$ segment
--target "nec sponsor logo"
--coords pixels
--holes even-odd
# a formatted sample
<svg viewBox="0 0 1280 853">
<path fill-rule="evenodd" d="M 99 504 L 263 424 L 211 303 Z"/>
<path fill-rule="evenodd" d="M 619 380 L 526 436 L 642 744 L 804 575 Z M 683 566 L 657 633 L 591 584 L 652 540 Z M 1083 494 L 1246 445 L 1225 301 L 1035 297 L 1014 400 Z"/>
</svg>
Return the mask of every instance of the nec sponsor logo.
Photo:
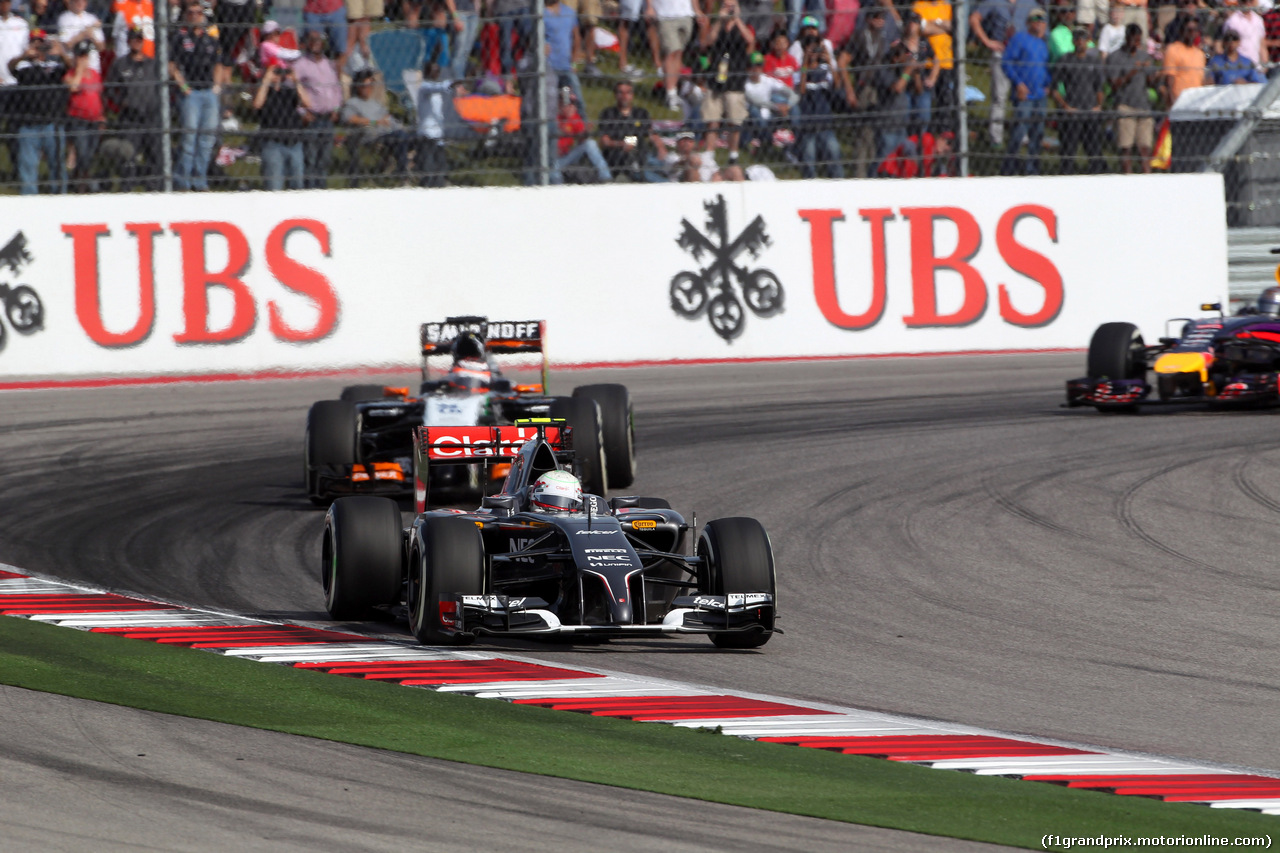
<svg viewBox="0 0 1280 853">
<path fill-rule="evenodd" d="M 621 535 L 621 531 L 611 530 L 577 530 L 574 535 L 595 535 L 616 536 Z"/>
</svg>

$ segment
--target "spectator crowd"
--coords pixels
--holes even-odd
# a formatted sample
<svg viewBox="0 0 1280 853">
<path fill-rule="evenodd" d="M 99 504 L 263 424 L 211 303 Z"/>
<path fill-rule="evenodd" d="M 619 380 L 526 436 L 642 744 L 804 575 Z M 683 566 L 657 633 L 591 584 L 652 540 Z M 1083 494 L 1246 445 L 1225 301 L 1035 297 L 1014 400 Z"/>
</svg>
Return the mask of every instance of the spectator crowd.
<svg viewBox="0 0 1280 853">
<path fill-rule="evenodd" d="M 777 175 L 901 178 L 956 175 L 960 110 L 967 110 L 971 160 L 999 173 L 1149 171 L 1157 162 L 1163 116 L 1186 91 L 1204 86 L 1262 83 L 1280 56 L 1280 11 L 1271 0 L 971 0 L 960 23 L 949 0 L 545 0 L 541 19 L 546 55 L 537 57 L 533 0 L 0 0 L 0 180 L 26 193 L 160 190 L 164 179 L 164 113 L 168 111 L 173 188 L 200 192 L 211 187 L 319 188 L 375 182 L 435 186 L 466 181 L 479 163 L 490 161 L 525 183 L 771 179 Z M 168 32 L 166 69 L 157 59 L 156 1 L 161 3 Z M 957 23 L 967 32 L 965 83 L 957 75 Z"/>
</svg>

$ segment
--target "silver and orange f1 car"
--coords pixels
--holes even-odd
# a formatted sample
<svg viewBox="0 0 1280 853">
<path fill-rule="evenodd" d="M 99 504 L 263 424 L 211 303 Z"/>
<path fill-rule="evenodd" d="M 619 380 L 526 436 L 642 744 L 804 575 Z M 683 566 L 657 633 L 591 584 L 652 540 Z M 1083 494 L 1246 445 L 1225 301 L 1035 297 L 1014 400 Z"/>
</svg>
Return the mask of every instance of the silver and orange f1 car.
<svg viewBox="0 0 1280 853">
<path fill-rule="evenodd" d="M 573 447 L 577 431 L 560 420 L 491 427 L 417 427 L 414 431 L 416 517 L 406 530 L 395 500 L 363 496 L 337 498 L 327 512 L 322 549 L 322 578 L 327 609 L 334 620 L 357 618 L 368 608 L 406 606 L 411 631 L 421 643 L 462 644 L 481 636 L 567 637 L 624 637 L 703 634 L 723 648 L 757 648 L 775 633 L 776 579 L 770 540 L 757 520 L 743 517 L 712 520 L 699 533 L 662 498 L 583 496 L 580 510 L 541 512 L 529 500 L 530 485 L 548 471 L 582 468 Z M 428 510 L 428 496 L 436 463 L 490 465 L 500 460 L 510 464 L 502 489 L 474 510 Z"/>
<path fill-rule="evenodd" d="M 304 477 L 309 498 L 317 505 L 325 505 L 336 496 L 358 494 L 409 495 L 414 430 L 421 426 L 505 426 L 526 418 L 562 418 L 575 429 L 584 485 L 597 494 L 631 485 L 635 475 L 633 408 L 628 388 L 617 383 L 577 386 L 570 396 L 549 396 L 544 321 L 492 322 L 483 317 L 463 316 L 421 325 L 422 383 L 414 394 L 410 388 L 361 385 L 345 388 L 340 399 L 315 402 L 308 415 L 304 440 Z M 432 462 L 437 493 L 449 493 L 456 499 L 473 499 L 498 487 L 506 473 L 505 461 L 482 469 L 441 458 Z M 503 366 L 531 357 L 540 358 L 541 382 L 520 385 L 503 374 Z"/>
<path fill-rule="evenodd" d="M 1160 403 L 1205 401 L 1222 404 L 1269 404 L 1280 402 L 1280 286 L 1266 289 L 1255 306 L 1249 306 L 1235 316 L 1225 316 L 1219 303 L 1205 304 L 1200 307 L 1217 315 L 1195 318 L 1177 318 L 1168 322 L 1179 327 L 1177 333 L 1159 339 L 1155 345 L 1147 345 L 1134 324 L 1118 322 L 1104 324 L 1095 331 L 1088 349 L 1087 377 L 1067 381 L 1067 402 L 1069 406 L 1091 405 L 1102 411 L 1135 410 L 1155 392 Z"/>
</svg>

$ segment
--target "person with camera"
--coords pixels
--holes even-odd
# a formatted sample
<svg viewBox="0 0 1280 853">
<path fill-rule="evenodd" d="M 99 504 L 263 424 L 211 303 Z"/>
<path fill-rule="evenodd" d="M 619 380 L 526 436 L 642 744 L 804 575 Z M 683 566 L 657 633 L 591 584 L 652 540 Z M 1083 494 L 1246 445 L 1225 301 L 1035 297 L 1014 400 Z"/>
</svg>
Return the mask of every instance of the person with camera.
<svg viewBox="0 0 1280 853">
<path fill-rule="evenodd" d="M 615 104 L 602 110 L 598 118 L 599 143 L 611 172 L 615 176 L 624 176 L 635 182 L 653 183 L 667 181 L 662 160 L 666 153 L 666 146 L 661 137 L 653 131 L 650 115 L 646 109 L 634 105 L 634 87 L 630 81 L 622 80 L 614 85 Z"/>
<path fill-rule="evenodd" d="M 310 189 L 327 187 L 335 136 L 335 125 L 343 98 L 343 88 L 335 62 L 326 55 L 326 37 L 319 29 L 307 32 L 304 43 L 305 53 L 292 64 L 295 82 L 304 91 L 309 105 L 301 117 L 306 126 L 304 148 L 305 186 Z"/>
<path fill-rule="evenodd" d="M 837 85 L 834 60 L 829 42 L 814 34 L 805 38 L 803 58 L 800 71 L 798 114 L 795 123 L 798 134 L 797 144 L 803 178 L 816 177 L 816 164 L 822 162 L 825 176 L 832 178 L 843 178 L 842 151 L 834 130 L 834 112 L 831 100 Z"/>
<path fill-rule="evenodd" d="M 68 144 L 74 151 L 73 188 L 77 191 L 97 192 L 98 188 L 92 172 L 92 162 L 97 151 L 105 123 L 102 79 L 100 73 L 91 67 L 90 56 L 94 49 L 93 44 L 87 39 L 75 44 L 73 64 L 63 79 L 69 91 L 66 135 Z"/>
<path fill-rule="evenodd" d="M 907 141 L 911 107 L 911 89 L 924 86 L 918 63 L 904 44 L 899 41 L 891 44 L 885 59 L 887 64 L 878 72 L 877 81 L 879 108 L 876 165 L 873 174 L 879 173 L 879 164 Z"/>
<path fill-rule="evenodd" d="M 903 32 L 900 41 L 910 53 L 913 64 L 912 74 L 915 78 L 907 88 L 909 114 L 908 133 L 918 134 L 928 129 L 931 123 L 934 92 L 941 72 L 941 65 L 928 39 L 924 38 L 920 16 L 913 10 L 908 10 L 902 14 Z"/>
<path fill-rule="evenodd" d="M 229 63 L 222 53 L 219 41 L 207 31 L 205 11 L 199 2 L 190 2 L 184 9 L 184 25 L 173 33 L 169 51 L 169 73 L 183 95 L 179 107 L 183 133 L 181 151 L 174 174 L 174 187 L 179 190 L 208 191 L 208 169 L 212 156 L 220 115 L 220 97 L 223 85 L 231 79 Z"/>
<path fill-rule="evenodd" d="M 312 105 L 305 88 L 299 86 L 293 69 L 282 65 L 274 65 L 264 75 L 253 100 L 253 106 L 261 115 L 259 138 L 261 142 L 262 175 L 267 188 L 273 190 L 283 189 L 287 177 L 291 189 L 302 189 L 304 178 L 304 155 L 302 139 L 303 120 L 299 108 L 310 110 Z"/>
<path fill-rule="evenodd" d="M 720 13 L 703 38 L 710 60 L 708 83 L 709 94 L 702 106 L 702 117 L 707 123 L 703 148 L 714 152 L 714 143 L 722 124 L 728 127 L 729 163 L 736 163 L 738 159 L 741 128 L 747 117 L 745 85 L 750 67 L 750 56 L 754 50 L 756 36 L 741 18 L 737 0 L 724 0 Z"/>
<path fill-rule="evenodd" d="M 67 67 L 65 50 L 60 42 L 49 38 L 43 30 L 31 31 L 28 47 L 22 54 L 10 60 L 8 67 L 16 82 L 10 94 L 9 117 L 18 134 L 18 172 L 22 194 L 36 194 L 39 189 L 39 165 L 42 154 L 46 162 L 50 183 L 55 193 L 66 193 L 64 122 L 69 92 L 63 81 Z"/>
</svg>

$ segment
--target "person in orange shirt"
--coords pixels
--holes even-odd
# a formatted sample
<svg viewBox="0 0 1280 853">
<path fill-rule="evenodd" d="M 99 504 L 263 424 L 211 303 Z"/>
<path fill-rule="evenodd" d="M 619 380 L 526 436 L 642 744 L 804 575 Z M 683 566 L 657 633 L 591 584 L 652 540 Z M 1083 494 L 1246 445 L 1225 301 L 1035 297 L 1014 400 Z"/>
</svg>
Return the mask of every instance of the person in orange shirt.
<svg viewBox="0 0 1280 853">
<path fill-rule="evenodd" d="M 115 0 L 112 6 L 114 18 L 113 31 L 115 38 L 115 56 L 122 57 L 129 55 L 128 33 L 133 29 L 141 30 L 144 39 L 142 49 L 144 55 L 151 58 L 155 57 L 154 5 L 153 0 Z"/>
<path fill-rule="evenodd" d="M 1166 79 L 1164 85 L 1167 106 L 1172 107 L 1183 91 L 1205 85 L 1206 79 L 1206 58 L 1204 52 L 1195 44 L 1200 34 L 1200 25 L 1194 18 L 1184 23 L 1179 41 L 1167 46 L 1164 53 L 1163 72 Z"/>
<path fill-rule="evenodd" d="M 951 0 L 917 0 L 911 9 L 921 17 L 922 29 L 939 64 L 940 70 L 934 93 L 936 105 L 933 122 L 936 127 L 954 129 L 956 122 L 955 110 L 956 102 L 956 80 L 953 55 L 953 5 Z"/>
</svg>

